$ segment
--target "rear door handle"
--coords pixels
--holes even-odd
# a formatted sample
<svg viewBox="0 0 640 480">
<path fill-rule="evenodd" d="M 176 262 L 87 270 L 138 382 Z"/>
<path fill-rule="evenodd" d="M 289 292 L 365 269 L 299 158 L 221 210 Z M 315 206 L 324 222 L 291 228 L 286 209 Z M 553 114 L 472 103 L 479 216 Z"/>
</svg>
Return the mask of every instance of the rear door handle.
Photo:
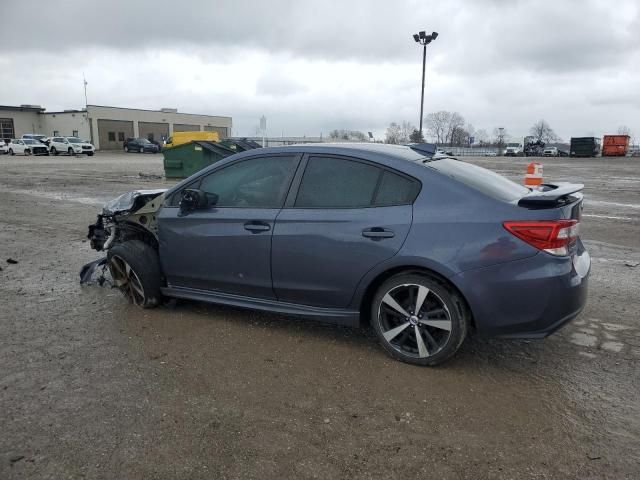
<svg viewBox="0 0 640 480">
<path fill-rule="evenodd" d="M 365 229 L 361 232 L 363 236 L 369 238 L 391 238 L 395 236 L 394 232 L 392 230 L 386 229 L 379 227 L 373 227 L 371 228 Z"/>
<path fill-rule="evenodd" d="M 265 231 L 269 231 L 271 227 L 267 224 L 262 222 L 248 222 L 244 224 L 245 231 L 246 230 L 250 231 L 253 233 L 257 233 Z"/>
</svg>

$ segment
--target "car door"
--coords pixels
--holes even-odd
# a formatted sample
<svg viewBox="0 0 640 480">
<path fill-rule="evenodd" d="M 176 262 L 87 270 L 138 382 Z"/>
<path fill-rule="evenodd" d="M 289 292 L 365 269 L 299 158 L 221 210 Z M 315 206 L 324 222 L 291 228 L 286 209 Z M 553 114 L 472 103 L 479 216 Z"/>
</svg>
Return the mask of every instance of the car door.
<svg viewBox="0 0 640 480">
<path fill-rule="evenodd" d="M 415 179 L 377 165 L 350 158 L 322 155 L 312 155 L 303 160 L 304 173 L 298 174 L 285 207 L 277 216 L 272 243 L 272 271 L 274 290 L 278 300 L 294 303 L 333 308 L 347 307 L 360 280 L 374 266 L 396 254 L 401 247 L 409 231 L 412 220 L 412 204 L 420 188 L 420 183 Z"/>
<path fill-rule="evenodd" d="M 159 214 L 158 221 L 161 264 L 169 286 L 221 292 L 270 299 L 274 298 L 271 277 L 271 240 L 275 219 L 282 206 L 300 159 L 298 155 L 265 155 L 239 160 L 215 170 L 189 185 L 218 196 L 216 206 L 203 210 L 197 210 L 185 215 L 181 213 L 176 197 L 181 192 L 176 192 Z"/>
<path fill-rule="evenodd" d="M 16 146 L 15 153 L 25 154 L 26 146 L 22 140 L 17 140 L 16 142 Z"/>
</svg>

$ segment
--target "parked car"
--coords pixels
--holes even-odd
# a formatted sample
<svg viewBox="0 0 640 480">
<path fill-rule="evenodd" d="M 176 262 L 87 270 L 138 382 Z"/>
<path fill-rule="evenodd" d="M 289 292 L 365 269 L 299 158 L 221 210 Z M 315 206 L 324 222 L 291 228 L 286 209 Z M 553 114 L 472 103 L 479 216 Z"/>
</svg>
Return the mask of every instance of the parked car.
<svg viewBox="0 0 640 480">
<path fill-rule="evenodd" d="M 76 137 L 52 137 L 49 146 L 51 154 L 56 155 L 62 153 L 66 153 L 69 155 L 75 155 L 84 154 L 91 156 L 94 154 L 95 150 L 94 146 L 90 143 L 82 140 Z"/>
<path fill-rule="evenodd" d="M 487 157 L 497 157 L 497 153 L 495 152 L 485 152 L 484 156 Z"/>
<path fill-rule="evenodd" d="M 35 155 L 49 155 L 48 147 L 37 140 L 27 138 L 22 139 L 12 139 L 8 145 L 8 153 L 11 155 L 19 154 L 28 155 L 34 154 Z"/>
<path fill-rule="evenodd" d="M 554 157 L 559 156 L 558 148 L 556 147 L 546 147 L 543 151 L 543 156 L 546 157 Z"/>
<path fill-rule="evenodd" d="M 98 265 L 108 265 L 114 284 L 137 306 L 148 308 L 158 305 L 163 296 L 195 300 L 322 319 L 349 326 L 370 323 L 384 348 L 396 359 L 420 365 L 436 365 L 454 354 L 471 330 L 481 335 L 514 338 L 544 338 L 577 316 L 586 302 L 590 258 L 578 235 L 582 203 L 581 184 L 550 184 L 533 191 L 484 168 L 450 158 L 434 160 L 413 147 L 371 144 L 326 144 L 267 148 L 235 154 L 202 170 L 168 190 L 145 190 L 126 193 L 105 205 L 96 223 L 88 228 L 92 248 L 107 252 L 107 257 L 84 266 L 80 277 L 86 281 Z"/>
<path fill-rule="evenodd" d="M 48 139 L 47 136 L 43 134 L 27 133 L 28 134 L 23 134 L 21 138 L 24 139 L 33 139 L 45 144 L 49 144 L 47 142 Z"/>
<path fill-rule="evenodd" d="M 133 152 L 144 153 L 146 152 L 157 153 L 161 150 L 159 146 L 151 142 L 145 138 L 132 138 L 125 141 L 123 147 L 125 152 Z"/>
</svg>

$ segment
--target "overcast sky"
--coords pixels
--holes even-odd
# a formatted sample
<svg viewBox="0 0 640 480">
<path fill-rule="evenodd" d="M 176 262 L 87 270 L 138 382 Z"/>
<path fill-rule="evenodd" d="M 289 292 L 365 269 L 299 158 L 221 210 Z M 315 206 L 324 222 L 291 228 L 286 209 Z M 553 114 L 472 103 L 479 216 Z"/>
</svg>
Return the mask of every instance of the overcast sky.
<svg viewBox="0 0 640 480">
<path fill-rule="evenodd" d="M 390 122 L 406 120 L 418 124 L 422 49 L 411 38 L 418 30 L 439 31 L 439 38 L 428 47 L 425 111 L 447 110 L 460 112 L 476 129 L 503 126 L 514 138 L 522 137 L 536 120 L 544 117 L 565 141 L 572 136 L 614 134 L 620 125 L 628 125 L 640 137 L 640 3 L 636 0 L 601 1 L 575 0 L 378 1 L 242 0 L 192 1 L 78 0 L 58 1 L 2 0 L 3 20 L 0 30 L 0 105 L 39 104 L 50 110 L 84 107 L 82 74 L 87 75 L 89 104 L 156 109 L 172 106 L 183 112 L 233 116 L 234 135 L 254 135 L 261 115 L 267 116 L 269 136 L 326 134 L 335 127 L 373 132 L 380 137 Z"/>
</svg>

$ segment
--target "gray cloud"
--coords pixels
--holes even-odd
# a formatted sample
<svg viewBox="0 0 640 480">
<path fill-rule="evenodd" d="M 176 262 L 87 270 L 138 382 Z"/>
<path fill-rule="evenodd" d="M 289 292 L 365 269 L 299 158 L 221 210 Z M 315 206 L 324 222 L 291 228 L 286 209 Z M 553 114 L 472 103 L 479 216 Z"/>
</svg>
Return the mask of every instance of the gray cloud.
<svg viewBox="0 0 640 480">
<path fill-rule="evenodd" d="M 422 29 L 439 31 L 439 39 L 429 46 L 425 111 L 457 110 L 478 128 L 506 127 L 515 135 L 523 135 L 538 118 L 546 118 L 564 138 L 585 131 L 606 132 L 625 122 L 640 134 L 638 92 L 640 73 L 640 8 L 635 0 L 618 1 L 613 9 L 609 0 L 517 1 L 494 0 L 443 2 L 410 0 L 400 1 L 316 1 L 258 0 L 161 2 L 157 1 L 60 1 L 4 0 L 4 18 L 39 17 L 38 28 L 26 30 L 20 22 L 4 21 L 0 36 L 4 55 L 0 56 L 0 104 L 39 103 L 51 109 L 80 107 L 84 101 L 81 79 L 83 70 L 89 80 L 89 102 L 145 108 L 175 106 L 184 111 L 232 115 L 237 134 L 250 134 L 262 113 L 268 116 L 271 133 L 316 135 L 334 128 L 354 128 L 382 133 L 390 121 L 409 120 L 417 124 L 421 50 L 411 39 L 411 34 Z M 69 17 L 69 29 L 44 19 L 61 16 Z M 29 69 L 24 68 L 25 58 L 29 58 Z"/>
</svg>

